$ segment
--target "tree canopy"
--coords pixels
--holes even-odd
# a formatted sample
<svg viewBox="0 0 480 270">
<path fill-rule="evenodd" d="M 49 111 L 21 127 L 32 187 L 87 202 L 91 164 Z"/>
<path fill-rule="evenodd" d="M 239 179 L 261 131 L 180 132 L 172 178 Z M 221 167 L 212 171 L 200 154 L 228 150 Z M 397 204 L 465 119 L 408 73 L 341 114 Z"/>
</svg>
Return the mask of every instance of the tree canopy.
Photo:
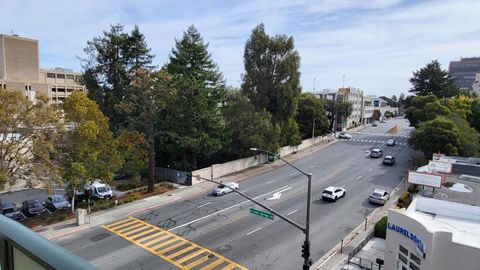
<svg viewBox="0 0 480 270">
<path fill-rule="evenodd" d="M 455 87 L 453 83 L 453 79 L 451 78 L 446 70 L 442 70 L 440 63 L 436 60 L 431 61 L 433 62 L 427 64 L 424 68 L 413 72 L 413 77 L 409 80 L 412 84 L 412 89 L 411 87 L 410 92 L 418 96 L 434 95 L 440 98 L 445 98 L 455 96 L 459 94 L 459 91 Z"/>
<path fill-rule="evenodd" d="M 241 88 L 243 93 L 252 103 L 257 111 L 265 110 L 271 113 L 273 118 L 274 123 L 279 124 L 282 131 L 281 140 L 281 144 L 298 145 L 301 141 L 297 124 L 294 120 L 301 91 L 300 82 L 300 57 L 294 46 L 294 38 L 283 35 L 278 35 L 271 38 L 265 31 L 264 25 L 261 24 L 254 28 L 250 37 L 246 43 L 244 53 L 244 61 L 245 71 Z"/>
<path fill-rule="evenodd" d="M 317 98 L 311 93 L 302 93 L 299 101 L 299 105 L 298 112 L 296 116 L 296 120 L 299 126 L 300 132 L 303 139 L 311 138 L 312 134 L 312 129 L 315 127 L 314 135 L 319 136 L 325 134 L 328 129 L 330 124 L 326 115 L 324 106 L 323 101 Z M 315 120 L 315 124 L 313 123 Z"/>
</svg>

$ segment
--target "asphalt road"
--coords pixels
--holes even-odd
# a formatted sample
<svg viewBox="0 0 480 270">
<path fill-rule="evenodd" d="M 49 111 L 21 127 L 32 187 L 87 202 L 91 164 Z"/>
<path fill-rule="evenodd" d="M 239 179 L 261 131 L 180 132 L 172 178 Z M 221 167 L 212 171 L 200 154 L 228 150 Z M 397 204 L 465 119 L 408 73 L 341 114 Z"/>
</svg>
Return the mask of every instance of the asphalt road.
<svg viewBox="0 0 480 270">
<path fill-rule="evenodd" d="M 313 201 L 311 211 L 311 257 L 316 261 L 358 225 L 376 206 L 368 203 L 367 199 L 374 188 L 392 190 L 406 174 L 410 150 L 406 144 L 408 134 L 411 130 L 404 119 L 397 119 L 371 127 L 366 128 L 357 133 L 352 133 L 352 140 L 341 140 L 321 150 L 313 152 L 292 164 L 313 175 L 312 182 Z M 301 231 L 277 217 L 272 220 L 250 214 L 249 208 L 257 207 L 237 194 L 232 193 L 221 197 L 214 197 L 210 194 L 204 194 L 173 204 L 141 213 L 135 217 L 187 239 L 250 269 L 298 269 L 302 266 L 301 249 L 304 237 Z M 95 229 L 57 240 L 57 243 L 89 261 L 100 269 L 179 269 L 170 263 L 157 256 L 102 228 Z M 240 190 L 268 205 L 302 225 L 305 223 L 306 190 L 306 177 L 287 165 L 240 182 Z M 347 196 L 335 202 L 325 202 L 320 199 L 321 191 L 330 185 L 346 187 Z M 389 167 L 382 165 L 382 159 L 373 159 L 368 156 L 369 150 L 374 148 L 382 148 L 385 155 L 394 155 L 397 159 L 397 165 Z M 398 136 L 390 136 L 385 133 L 397 124 L 399 128 Z M 393 137 L 399 144 L 393 147 L 386 146 L 384 141 Z M 273 193 L 281 193 L 280 198 L 275 199 Z"/>
</svg>

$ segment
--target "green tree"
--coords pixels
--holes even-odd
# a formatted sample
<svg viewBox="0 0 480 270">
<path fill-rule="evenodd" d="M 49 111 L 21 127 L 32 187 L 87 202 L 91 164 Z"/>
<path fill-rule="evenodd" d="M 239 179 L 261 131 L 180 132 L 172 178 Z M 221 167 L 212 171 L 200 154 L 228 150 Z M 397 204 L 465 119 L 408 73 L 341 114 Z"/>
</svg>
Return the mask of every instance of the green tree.
<svg viewBox="0 0 480 270">
<path fill-rule="evenodd" d="M 148 164 L 148 143 L 146 139 L 145 134 L 137 131 L 122 131 L 117 138 L 120 153 L 124 160 L 123 166 L 121 170 L 125 176 L 130 177 L 139 177 L 142 172 L 147 168 Z"/>
<path fill-rule="evenodd" d="M 414 72 L 413 73 L 413 77 L 409 80 L 412 84 L 412 89 L 411 87 L 410 92 L 418 96 L 434 95 L 440 98 L 445 98 L 455 96 L 459 94 L 459 92 L 453 84 L 453 79 L 449 77 L 448 71 L 441 69 L 441 65 L 437 60 L 433 60 L 432 62 L 428 64 L 423 68 Z"/>
<path fill-rule="evenodd" d="M 274 123 L 279 124 L 282 130 L 281 144 L 296 145 L 301 143 L 298 127 L 294 119 L 296 112 L 301 91 L 300 82 L 300 57 L 294 46 L 294 38 L 283 35 L 271 37 L 266 34 L 263 23 L 253 29 L 252 33 L 245 46 L 244 55 L 245 74 L 243 74 L 242 93 L 248 97 L 255 107 L 257 111 L 266 110 L 272 114 Z"/>
<path fill-rule="evenodd" d="M 83 62 L 84 73 L 82 77 L 82 81 L 89 90 L 88 96 L 99 104 L 102 111 L 111 121 L 112 130 L 117 130 L 122 128 L 125 123 L 125 117 L 122 113 L 115 110 L 115 105 L 125 100 L 132 79 L 130 75 L 135 69 L 140 68 L 150 69 L 154 67 L 151 64 L 154 56 L 150 52 L 143 35 L 136 25 L 130 34 L 125 33 L 122 24 L 111 25 L 110 31 L 104 31 L 102 36 L 96 37 L 92 40 L 87 42 L 87 46 L 84 51 L 88 57 Z"/>
<path fill-rule="evenodd" d="M 26 186 L 31 187 L 36 186 L 40 184 L 44 185 L 49 189 L 56 184 L 61 184 L 61 168 L 56 161 L 58 153 L 58 141 L 63 131 L 60 112 L 54 107 L 48 105 L 48 97 L 37 95 L 35 103 L 30 102 L 21 92 L 17 91 L 0 89 L 0 108 L 2 108 L 0 114 L 0 190 L 3 190 L 5 184 L 18 184 L 24 182 Z"/>
<path fill-rule="evenodd" d="M 480 144 L 480 140 L 479 133 L 473 128 L 469 124 L 465 119 L 457 114 L 451 114 L 447 117 L 453 121 L 460 131 L 460 140 L 459 155 L 465 157 L 479 157 Z"/>
<path fill-rule="evenodd" d="M 409 143 L 417 149 L 422 150 L 426 157 L 431 157 L 433 153 L 440 152 L 449 155 L 458 155 L 461 147 L 461 130 L 457 127 L 453 121 L 443 116 L 421 123 L 412 133 L 409 139 Z"/>
<path fill-rule="evenodd" d="M 376 121 L 380 120 L 381 114 L 380 110 L 374 110 L 372 116 L 373 120 Z"/>
<path fill-rule="evenodd" d="M 61 155 L 64 166 L 64 178 L 69 181 L 70 188 L 82 188 L 91 181 L 95 179 L 100 179 L 107 183 L 111 182 L 115 173 L 122 167 L 123 159 L 118 151 L 117 143 L 109 129 L 108 119 L 100 110 L 96 102 L 90 99 L 83 92 L 74 92 L 67 98 L 63 104 L 63 108 L 66 122 L 71 124 L 73 127 L 67 134 L 62 155 Z"/>
<path fill-rule="evenodd" d="M 138 68 L 134 71 L 132 83 L 129 93 L 126 99 L 116 106 L 117 111 L 123 112 L 126 117 L 126 128 L 130 130 L 134 130 L 142 132 L 146 137 L 148 153 L 148 170 L 149 174 L 148 187 L 148 192 L 153 192 L 154 190 L 156 161 L 155 152 L 156 139 L 165 129 L 166 116 L 165 112 L 168 104 L 174 94 L 174 90 L 170 76 L 163 71 L 155 72 L 151 72 L 147 69 Z"/>
<path fill-rule="evenodd" d="M 329 119 L 330 123 L 330 130 L 336 130 L 336 126 L 340 125 L 350 116 L 353 111 L 353 107 L 352 103 L 335 100 L 326 100 L 325 105 L 325 110 L 327 114 L 327 118 Z"/>
<path fill-rule="evenodd" d="M 192 162 L 194 168 L 197 167 L 197 157 L 206 157 L 222 149 L 225 126 L 220 110 L 220 105 L 224 103 L 226 94 L 225 83 L 216 63 L 212 60 L 207 45 L 198 31 L 194 26 L 190 26 L 180 40 L 176 41 L 175 46 L 172 50 L 169 60 L 164 69 L 170 74 L 177 92 L 177 97 L 169 107 L 169 111 L 172 116 L 169 123 L 170 137 L 182 154 L 182 158 L 184 162 L 188 160 Z"/>
<path fill-rule="evenodd" d="M 480 98 L 476 98 L 472 100 L 471 105 L 471 114 L 470 121 L 469 121 L 472 127 L 473 127 L 478 131 L 480 131 Z"/>
<path fill-rule="evenodd" d="M 310 93 L 302 93 L 299 101 L 299 105 L 298 112 L 296 116 L 296 120 L 298 124 L 302 138 L 311 138 L 312 135 L 313 123 L 315 120 L 315 130 L 314 132 L 317 136 L 325 134 L 328 129 L 330 124 L 326 116 L 323 102 Z"/>
<path fill-rule="evenodd" d="M 272 117 L 270 113 L 264 110 L 256 111 L 252 103 L 243 95 L 237 91 L 230 91 L 226 100 L 226 104 L 223 109 L 228 130 L 231 135 L 231 145 L 228 151 L 236 158 L 247 156 L 253 154 L 249 149 L 254 147 L 268 150 L 272 152 L 277 152 L 279 147 L 280 126 L 273 124 Z"/>
</svg>

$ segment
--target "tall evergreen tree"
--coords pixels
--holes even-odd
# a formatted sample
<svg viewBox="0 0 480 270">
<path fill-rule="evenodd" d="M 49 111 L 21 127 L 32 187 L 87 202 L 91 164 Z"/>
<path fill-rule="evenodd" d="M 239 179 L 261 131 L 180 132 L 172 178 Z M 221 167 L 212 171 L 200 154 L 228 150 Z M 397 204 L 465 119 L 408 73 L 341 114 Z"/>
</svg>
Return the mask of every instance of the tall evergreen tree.
<svg viewBox="0 0 480 270">
<path fill-rule="evenodd" d="M 208 43 L 204 42 L 202 36 L 192 24 L 184 33 L 182 39 L 176 41 L 175 46 L 172 50 L 169 61 L 164 68 L 171 76 L 177 92 L 177 97 L 174 103 L 169 105 L 169 113 L 172 117 L 169 120 L 170 137 L 181 151 L 183 161 L 192 163 L 193 167 L 197 167 L 197 158 L 202 156 L 206 157 L 222 148 L 222 141 L 225 125 L 220 110 L 220 105 L 224 103 L 226 94 L 225 83 L 219 70 L 208 51 Z"/>
<path fill-rule="evenodd" d="M 413 77 L 409 80 L 412 84 L 412 89 L 411 87 L 410 92 L 418 96 L 434 95 L 440 98 L 445 98 L 454 96 L 458 95 L 459 91 L 455 87 L 453 84 L 453 79 L 451 78 L 446 70 L 442 70 L 440 64 L 437 60 L 433 60 L 432 62 L 428 64 L 423 68 L 414 72 L 413 73 Z"/>
<path fill-rule="evenodd" d="M 274 122 L 280 125 L 282 129 L 281 142 L 283 144 L 295 145 L 301 143 L 298 127 L 294 119 L 296 112 L 301 91 L 300 84 L 300 58 L 298 52 L 295 50 L 293 37 L 288 37 L 284 35 L 279 35 L 272 37 L 266 34 L 263 23 L 254 28 L 250 37 L 245 46 L 244 58 L 245 72 L 243 76 L 242 91 L 251 101 L 257 110 L 266 110 L 272 114 Z"/>
<path fill-rule="evenodd" d="M 147 45 L 144 37 L 137 26 L 132 30 L 131 34 L 125 33 L 122 25 L 117 24 L 111 26 L 110 31 L 104 31 L 102 36 L 96 37 L 92 40 L 87 42 L 87 46 L 84 50 L 88 58 L 83 60 L 84 74 L 82 80 L 89 92 L 88 96 L 98 102 L 103 113 L 110 118 L 111 126 L 114 130 L 122 127 L 125 123 L 125 116 L 115 110 L 115 105 L 125 100 L 132 79 L 130 75 L 135 69 L 140 68 L 151 69 L 154 55 L 150 54 L 150 49 Z"/>
</svg>

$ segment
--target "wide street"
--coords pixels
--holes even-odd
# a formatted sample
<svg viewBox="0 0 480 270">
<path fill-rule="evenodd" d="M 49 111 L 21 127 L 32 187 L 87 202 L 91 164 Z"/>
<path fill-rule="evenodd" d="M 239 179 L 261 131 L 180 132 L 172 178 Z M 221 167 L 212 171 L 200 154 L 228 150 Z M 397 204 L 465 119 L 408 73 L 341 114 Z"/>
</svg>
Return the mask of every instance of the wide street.
<svg viewBox="0 0 480 270">
<path fill-rule="evenodd" d="M 262 209 L 237 194 L 232 193 L 216 198 L 209 193 L 197 196 L 165 206 L 141 212 L 109 226 L 97 228 L 57 239 L 57 243 L 90 262 L 100 269 L 177 269 L 182 262 L 196 265 L 193 269 L 209 266 L 213 269 L 240 269 L 244 267 L 251 269 L 300 269 L 302 264 L 301 251 L 304 235 L 301 231 L 277 217 L 272 220 L 250 214 L 249 208 Z M 411 129 L 405 119 L 394 119 L 375 127 L 368 127 L 352 134 L 352 140 L 340 140 L 318 151 L 314 151 L 293 163 L 302 170 L 313 174 L 312 183 L 313 202 L 311 212 L 311 256 L 315 262 L 344 237 L 378 206 L 370 204 L 367 199 L 374 188 L 392 190 L 406 174 L 411 151 L 407 144 L 407 137 Z M 306 177 L 287 165 L 240 181 L 240 190 L 268 205 L 302 225 L 305 225 L 306 193 Z M 320 199 L 322 190 L 331 185 L 345 187 L 347 195 L 335 202 L 325 202 Z M 369 158 L 369 149 L 382 148 L 384 155 L 394 155 L 397 159 L 396 166 L 382 166 L 382 159 Z M 397 145 L 392 147 L 384 145 L 388 138 L 396 139 Z M 394 126 L 398 127 L 397 134 L 386 134 Z"/>
</svg>

